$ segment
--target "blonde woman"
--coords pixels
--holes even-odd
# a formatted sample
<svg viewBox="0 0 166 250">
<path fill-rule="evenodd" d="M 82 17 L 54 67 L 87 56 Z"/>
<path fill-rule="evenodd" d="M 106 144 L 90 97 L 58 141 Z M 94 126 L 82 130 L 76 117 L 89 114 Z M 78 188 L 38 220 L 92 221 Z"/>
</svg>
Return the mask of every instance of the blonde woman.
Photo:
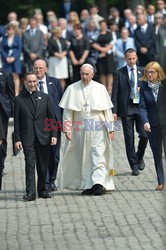
<svg viewBox="0 0 166 250">
<path fill-rule="evenodd" d="M 139 104 L 141 119 L 143 123 L 145 131 L 146 131 L 148 136 L 150 145 L 153 155 L 156 170 L 157 176 L 158 184 L 156 188 L 156 191 L 162 191 L 164 187 L 164 175 L 162 157 L 162 140 L 158 116 L 158 109 L 157 104 L 159 89 L 161 82 L 165 79 L 165 75 L 163 69 L 157 62 L 153 61 L 146 65 L 142 79 L 140 79 L 144 81 L 141 86 L 140 97 L 140 104 Z"/>
<path fill-rule="evenodd" d="M 78 13 L 75 11 L 71 11 L 69 14 L 69 19 L 68 23 L 67 28 L 68 31 L 73 32 L 74 26 L 76 24 L 80 24 L 80 21 Z"/>
<path fill-rule="evenodd" d="M 66 58 L 67 52 L 67 44 L 65 39 L 63 38 L 62 37 L 62 31 L 60 27 L 55 27 L 52 31 L 52 36 L 48 41 L 49 62 L 48 70 L 48 74 L 51 76 L 55 77 L 60 80 L 61 85 L 64 90 L 66 84 L 65 79 L 69 78 L 68 77 L 68 69 L 67 56 Z"/>
<path fill-rule="evenodd" d="M 17 33 L 16 35 L 16 27 L 14 24 L 10 23 L 6 26 L 7 33 L 3 38 L 1 44 L 1 53 L 3 69 L 5 69 L 7 72 L 12 73 L 14 79 L 15 87 L 15 95 L 18 95 L 20 92 L 20 80 L 19 75 L 21 74 L 22 70 L 22 68 L 20 58 L 21 53 L 22 49 L 22 42 L 20 37 Z"/>
</svg>

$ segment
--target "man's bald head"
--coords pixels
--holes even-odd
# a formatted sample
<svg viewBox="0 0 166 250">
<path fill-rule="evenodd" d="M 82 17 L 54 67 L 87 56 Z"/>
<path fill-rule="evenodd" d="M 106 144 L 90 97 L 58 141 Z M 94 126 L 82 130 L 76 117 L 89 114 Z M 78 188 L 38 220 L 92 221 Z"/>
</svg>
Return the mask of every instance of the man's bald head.
<svg viewBox="0 0 166 250">
<path fill-rule="evenodd" d="M 44 61 L 45 60 L 39 59 L 35 61 L 34 64 L 34 72 L 36 75 L 38 79 L 42 80 L 45 76 L 45 73 L 46 75 L 48 69 L 47 68 L 46 62 Z"/>
</svg>

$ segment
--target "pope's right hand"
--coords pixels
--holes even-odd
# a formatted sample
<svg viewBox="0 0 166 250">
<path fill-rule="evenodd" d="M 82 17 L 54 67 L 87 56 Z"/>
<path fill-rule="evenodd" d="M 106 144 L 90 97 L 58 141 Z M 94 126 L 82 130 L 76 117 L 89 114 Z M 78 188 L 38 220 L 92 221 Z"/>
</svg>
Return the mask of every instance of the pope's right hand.
<svg viewBox="0 0 166 250">
<path fill-rule="evenodd" d="M 70 140 L 71 140 L 71 136 L 72 138 L 71 133 L 72 132 L 66 132 L 65 134 L 67 139 Z"/>
<path fill-rule="evenodd" d="M 118 114 L 114 113 L 113 114 L 114 121 L 117 121 L 117 115 Z"/>
<path fill-rule="evenodd" d="M 15 143 L 15 147 L 20 150 L 23 148 L 22 145 L 21 141 L 19 141 Z"/>
</svg>

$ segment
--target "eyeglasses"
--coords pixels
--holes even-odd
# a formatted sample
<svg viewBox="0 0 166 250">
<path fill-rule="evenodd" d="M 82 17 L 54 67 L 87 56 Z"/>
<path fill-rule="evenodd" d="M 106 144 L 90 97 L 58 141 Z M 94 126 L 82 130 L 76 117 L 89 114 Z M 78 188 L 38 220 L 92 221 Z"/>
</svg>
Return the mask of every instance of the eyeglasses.
<svg viewBox="0 0 166 250">
<path fill-rule="evenodd" d="M 146 71 L 147 74 L 154 74 L 158 71 Z"/>
</svg>

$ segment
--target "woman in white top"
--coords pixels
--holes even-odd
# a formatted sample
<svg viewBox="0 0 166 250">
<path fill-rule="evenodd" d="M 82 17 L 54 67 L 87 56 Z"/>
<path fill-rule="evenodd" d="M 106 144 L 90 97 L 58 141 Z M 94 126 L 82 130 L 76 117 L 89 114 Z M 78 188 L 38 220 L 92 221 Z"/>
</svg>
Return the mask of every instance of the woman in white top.
<svg viewBox="0 0 166 250">
<path fill-rule="evenodd" d="M 53 31 L 52 29 L 52 36 L 48 41 L 48 51 L 49 55 L 48 74 L 51 76 L 55 77 L 60 80 L 62 88 L 65 88 L 66 82 L 65 84 L 65 79 L 69 78 L 68 77 L 68 69 L 67 56 L 66 58 L 67 52 L 67 46 L 66 41 L 65 39 L 61 37 L 62 31 L 60 27 L 56 27 Z"/>
</svg>

